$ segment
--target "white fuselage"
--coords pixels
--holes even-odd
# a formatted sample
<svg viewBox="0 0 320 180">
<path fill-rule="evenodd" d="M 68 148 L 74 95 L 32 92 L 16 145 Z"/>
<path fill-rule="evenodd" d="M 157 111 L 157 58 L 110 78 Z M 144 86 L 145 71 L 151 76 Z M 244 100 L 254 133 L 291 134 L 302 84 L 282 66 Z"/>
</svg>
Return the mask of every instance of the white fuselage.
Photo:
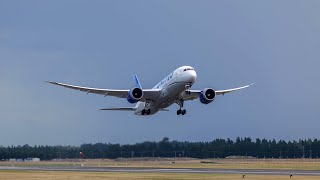
<svg viewBox="0 0 320 180">
<path fill-rule="evenodd" d="M 136 106 L 137 110 L 136 108 L 135 114 L 138 115 L 142 115 L 142 110 L 145 109 L 150 109 L 150 115 L 154 114 L 161 110 L 170 106 L 174 103 L 182 99 L 184 93 L 186 93 L 186 90 L 192 86 L 196 80 L 197 76 L 197 75 L 194 69 L 190 66 L 184 66 L 177 69 L 171 73 L 165 78 L 156 85 L 153 89 L 160 89 L 161 93 L 157 100 L 150 101 L 144 102 L 138 102 Z"/>
</svg>

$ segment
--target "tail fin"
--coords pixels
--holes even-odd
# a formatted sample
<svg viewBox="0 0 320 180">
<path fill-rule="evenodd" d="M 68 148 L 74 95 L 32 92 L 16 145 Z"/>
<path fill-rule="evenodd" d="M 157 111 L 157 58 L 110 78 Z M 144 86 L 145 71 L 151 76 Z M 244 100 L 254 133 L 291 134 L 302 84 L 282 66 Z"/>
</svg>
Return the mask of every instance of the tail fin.
<svg viewBox="0 0 320 180">
<path fill-rule="evenodd" d="M 136 74 L 135 73 L 134 77 L 136 85 L 138 88 L 142 89 L 142 87 Z"/>
</svg>

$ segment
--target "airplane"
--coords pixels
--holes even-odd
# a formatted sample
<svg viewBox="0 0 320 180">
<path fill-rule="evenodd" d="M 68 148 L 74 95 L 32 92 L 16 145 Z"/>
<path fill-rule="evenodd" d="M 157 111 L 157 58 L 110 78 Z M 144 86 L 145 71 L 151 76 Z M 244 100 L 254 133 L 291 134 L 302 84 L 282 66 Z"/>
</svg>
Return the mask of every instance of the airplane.
<svg viewBox="0 0 320 180">
<path fill-rule="evenodd" d="M 76 90 L 84 91 L 88 94 L 90 93 L 99 94 L 105 96 L 111 96 L 121 98 L 126 98 L 128 102 L 132 104 L 137 104 L 133 107 L 129 107 L 107 108 L 100 110 L 128 111 L 133 111 L 135 115 L 145 116 L 146 115 L 153 115 L 160 111 L 169 111 L 165 109 L 175 103 L 179 105 L 180 108 L 177 111 L 177 115 L 186 115 L 186 109 L 184 109 L 184 102 L 190 100 L 199 99 L 202 104 L 208 104 L 214 101 L 217 95 L 222 95 L 242 89 L 246 88 L 254 84 L 252 84 L 236 88 L 223 90 L 216 90 L 212 88 L 206 88 L 202 90 L 192 90 L 191 87 L 195 82 L 197 78 L 197 74 L 193 67 L 189 66 L 183 66 L 178 68 L 171 73 L 151 89 L 143 89 L 136 74 L 134 77 L 136 87 L 129 90 L 107 89 L 103 89 L 84 87 L 49 81 L 45 81 L 47 82 L 56 85 Z"/>
</svg>

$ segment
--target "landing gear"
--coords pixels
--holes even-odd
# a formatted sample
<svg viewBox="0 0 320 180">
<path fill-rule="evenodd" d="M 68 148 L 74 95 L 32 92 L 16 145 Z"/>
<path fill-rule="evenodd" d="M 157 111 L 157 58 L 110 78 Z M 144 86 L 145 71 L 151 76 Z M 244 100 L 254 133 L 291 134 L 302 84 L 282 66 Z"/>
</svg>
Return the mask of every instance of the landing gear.
<svg viewBox="0 0 320 180">
<path fill-rule="evenodd" d="M 141 112 L 142 115 L 150 115 L 151 111 L 150 109 L 143 109 Z"/>
<path fill-rule="evenodd" d="M 142 115 L 150 115 L 151 111 L 149 108 L 150 108 L 150 101 L 147 101 L 146 103 L 145 101 L 144 108 L 141 112 Z"/>
<path fill-rule="evenodd" d="M 179 109 L 177 112 L 177 115 L 181 115 L 179 114 L 184 115 L 186 114 L 186 110 L 185 109 L 181 110 L 183 109 Z"/>
<path fill-rule="evenodd" d="M 186 90 L 185 91 L 186 95 L 190 95 L 191 94 L 190 87 L 191 89 L 191 85 L 187 84 L 185 87 Z"/>
<path fill-rule="evenodd" d="M 179 100 L 181 101 L 176 102 L 180 107 L 181 108 L 177 111 L 177 115 L 181 115 L 179 114 L 184 115 L 186 114 L 186 110 L 184 109 L 183 108 L 184 101 L 183 100 Z"/>
</svg>

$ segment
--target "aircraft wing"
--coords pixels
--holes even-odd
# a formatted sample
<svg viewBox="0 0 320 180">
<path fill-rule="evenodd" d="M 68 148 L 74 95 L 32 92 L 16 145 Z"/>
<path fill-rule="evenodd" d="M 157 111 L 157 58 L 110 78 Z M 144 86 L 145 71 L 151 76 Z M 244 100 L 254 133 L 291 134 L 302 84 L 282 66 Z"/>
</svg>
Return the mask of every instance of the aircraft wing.
<svg viewBox="0 0 320 180">
<path fill-rule="evenodd" d="M 118 108 L 108 108 L 101 109 L 99 110 L 104 110 L 119 111 L 134 111 L 137 109 L 134 107 L 120 107 Z"/>
<path fill-rule="evenodd" d="M 186 94 L 186 92 L 183 97 L 184 100 L 193 100 L 199 98 L 201 91 L 202 90 L 190 90 L 190 94 Z M 224 94 L 233 92 L 239 90 L 249 87 L 250 86 L 254 84 L 249 84 L 251 85 L 248 85 L 236 88 L 229 89 L 223 90 L 216 90 L 216 95 L 224 95 Z"/>
<path fill-rule="evenodd" d="M 45 81 L 49 83 L 71 89 L 82 91 L 87 93 L 88 94 L 90 93 L 103 95 L 106 96 L 111 96 L 121 98 L 127 98 L 129 90 L 125 90 L 109 89 L 103 89 L 84 87 L 78 86 L 61 83 L 49 81 Z M 143 97 L 141 101 L 151 100 L 155 100 L 160 96 L 161 92 L 161 90 L 155 89 L 143 89 L 144 96 Z"/>
<path fill-rule="evenodd" d="M 135 111 L 138 109 L 134 107 L 119 107 L 117 108 L 104 108 L 99 110 L 112 111 Z M 170 111 L 167 109 L 160 109 L 160 111 Z"/>
</svg>

